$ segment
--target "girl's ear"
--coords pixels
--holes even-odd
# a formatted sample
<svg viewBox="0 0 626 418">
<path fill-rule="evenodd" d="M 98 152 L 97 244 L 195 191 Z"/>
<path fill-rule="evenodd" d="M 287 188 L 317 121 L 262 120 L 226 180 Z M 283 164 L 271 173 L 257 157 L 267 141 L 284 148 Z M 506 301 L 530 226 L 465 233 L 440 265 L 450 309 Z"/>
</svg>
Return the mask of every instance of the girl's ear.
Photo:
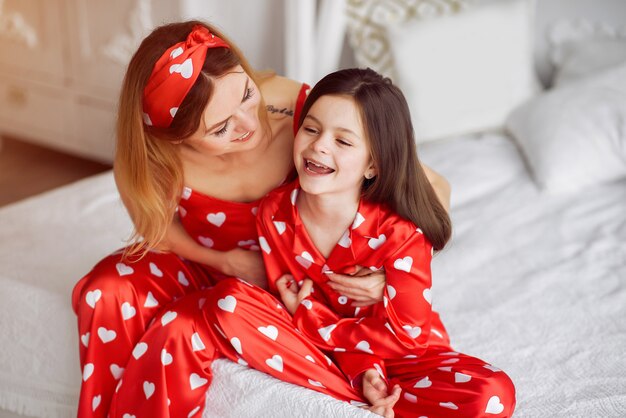
<svg viewBox="0 0 626 418">
<path fill-rule="evenodd" d="M 365 176 L 367 179 L 371 179 L 375 177 L 377 175 L 377 171 L 375 166 L 373 162 L 372 161 L 370 165 L 365 172 Z"/>
</svg>

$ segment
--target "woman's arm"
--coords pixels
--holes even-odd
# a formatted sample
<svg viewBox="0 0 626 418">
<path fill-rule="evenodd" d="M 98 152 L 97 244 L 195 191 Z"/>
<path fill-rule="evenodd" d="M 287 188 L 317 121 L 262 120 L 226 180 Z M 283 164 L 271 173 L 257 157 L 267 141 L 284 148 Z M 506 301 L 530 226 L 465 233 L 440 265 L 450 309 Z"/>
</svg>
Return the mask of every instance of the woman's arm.
<svg viewBox="0 0 626 418">
<path fill-rule="evenodd" d="M 450 203 L 451 188 L 449 182 L 442 176 L 433 170 L 429 167 L 422 163 L 421 162 L 421 166 L 424 171 L 434 190 L 441 203 L 447 211 L 449 211 Z"/>
<path fill-rule="evenodd" d="M 368 269 L 357 266 L 355 274 L 349 275 L 333 273 L 328 274 L 329 281 L 329 285 L 333 290 L 354 300 L 352 305 L 356 307 L 368 306 L 377 303 L 383 299 L 383 289 L 386 282 L 385 271 L 372 272 Z M 421 165 L 436 194 L 446 211 L 449 211 L 451 190 L 449 182 L 442 176 L 423 163 Z"/>
<path fill-rule="evenodd" d="M 171 251 L 184 258 L 192 261 L 207 265 L 227 275 L 232 276 L 239 277 L 262 288 L 266 288 L 266 278 L 265 269 L 262 258 L 259 252 L 246 250 L 238 248 L 228 251 L 219 251 L 208 248 L 201 245 L 188 235 L 177 216 L 176 215 L 168 228 L 165 240 L 161 243 L 157 249 L 163 251 Z"/>
<path fill-rule="evenodd" d="M 264 288 L 266 287 L 265 269 L 261 255 L 257 252 L 245 250 L 239 248 L 224 252 L 215 250 L 202 246 L 186 233 L 176 213 L 168 226 L 165 237 L 154 249 L 160 251 L 172 252 L 188 260 L 206 265 L 227 275 L 238 277 Z M 122 202 L 127 209 L 131 200 L 123 192 L 119 185 L 118 171 L 114 169 L 114 176 Z"/>
<path fill-rule="evenodd" d="M 352 306 L 357 307 L 370 306 L 383 300 L 383 290 L 386 282 L 385 271 L 373 271 L 368 268 L 356 265 L 354 273 L 349 275 L 336 273 L 326 273 L 329 280 L 328 285 L 336 292 L 353 300 Z"/>
</svg>

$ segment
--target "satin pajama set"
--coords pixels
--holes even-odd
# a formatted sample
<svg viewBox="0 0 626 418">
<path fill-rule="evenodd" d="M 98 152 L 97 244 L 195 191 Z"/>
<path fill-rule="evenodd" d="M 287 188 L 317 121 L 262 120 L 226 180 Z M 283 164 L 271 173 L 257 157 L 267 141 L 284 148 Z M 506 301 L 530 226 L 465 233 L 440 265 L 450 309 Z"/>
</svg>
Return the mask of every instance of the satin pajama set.
<svg viewBox="0 0 626 418">
<path fill-rule="evenodd" d="M 437 314 L 431 310 L 430 283 L 431 246 L 416 227 L 382 207 L 362 202 L 354 224 L 344 235 L 326 261 L 313 246 L 292 203 L 298 182 L 281 186 L 262 201 L 243 203 L 223 201 L 185 188 L 179 203 L 179 216 L 187 232 L 202 245 L 222 252 L 238 247 L 263 253 L 272 292 L 274 280 L 288 272 L 300 279 L 308 276 L 315 281 L 315 292 L 301 304 L 293 318 L 274 295 L 237 278 L 229 278 L 209 268 L 168 253 L 151 252 L 136 262 L 123 261 L 120 250 L 101 261 L 74 288 L 72 301 L 78 320 L 82 381 L 78 417 L 200 417 L 204 409 L 206 392 L 211 382 L 211 362 L 223 356 L 281 379 L 361 406 L 365 404 L 356 379 L 366 368 L 376 368 L 390 385 L 398 383 L 404 389 L 395 409 L 397 416 L 511 416 L 515 402 L 514 387 L 506 373 L 478 359 L 456 352 L 450 347 L 448 335 Z M 334 292 L 326 285 L 325 269 L 348 274 L 356 264 L 385 270 L 387 281 L 383 302 L 361 309 L 351 308 L 351 300 Z M 295 120 L 305 98 L 305 84 L 299 96 Z"/>
</svg>

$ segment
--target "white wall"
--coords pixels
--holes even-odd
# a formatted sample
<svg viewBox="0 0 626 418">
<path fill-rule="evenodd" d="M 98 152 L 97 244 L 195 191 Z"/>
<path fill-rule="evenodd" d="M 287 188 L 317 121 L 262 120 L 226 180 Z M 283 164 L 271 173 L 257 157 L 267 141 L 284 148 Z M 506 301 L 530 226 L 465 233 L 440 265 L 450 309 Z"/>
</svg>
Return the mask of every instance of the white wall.
<svg viewBox="0 0 626 418">
<path fill-rule="evenodd" d="M 284 41 L 284 1 L 294 1 L 290 0 L 186 0 L 182 5 L 181 15 L 185 18 L 196 18 L 207 21 L 223 30 L 243 51 L 246 57 L 255 69 L 273 69 L 279 74 L 284 74 Z"/>
</svg>

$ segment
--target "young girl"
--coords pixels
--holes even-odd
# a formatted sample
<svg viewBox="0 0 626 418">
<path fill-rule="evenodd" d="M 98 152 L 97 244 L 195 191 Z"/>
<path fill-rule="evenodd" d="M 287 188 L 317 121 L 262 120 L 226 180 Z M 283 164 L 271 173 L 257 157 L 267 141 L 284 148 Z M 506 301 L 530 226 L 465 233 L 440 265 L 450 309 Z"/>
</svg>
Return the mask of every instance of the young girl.
<svg viewBox="0 0 626 418">
<path fill-rule="evenodd" d="M 443 248 L 451 234 L 450 221 L 418 163 L 408 105 L 399 89 L 372 70 L 352 69 L 335 72 L 325 77 L 312 89 L 304 105 L 294 148 L 294 161 L 299 177 L 296 182 L 272 191 L 260 204 L 258 216 L 259 239 L 265 261 L 270 289 L 280 294 L 285 307 L 293 316 L 293 324 L 318 347 L 332 357 L 354 386 L 361 388 L 363 395 L 372 405 L 373 411 L 386 416 L 464 416 L 512 416 L 515 403 L 514 385 L 505 373 L 481 360 L 453 351 L 439 317 L 431 308 L 431 260 L 433 252 Z M 349 273 L 355 265 L 366 266 L 373 270 L 385 270 L 386 280 L 383 302 L 367 307 L 354 307 L 351 300 L 332 288 L 327 277 L 329 272 Z"/>
</svg>

